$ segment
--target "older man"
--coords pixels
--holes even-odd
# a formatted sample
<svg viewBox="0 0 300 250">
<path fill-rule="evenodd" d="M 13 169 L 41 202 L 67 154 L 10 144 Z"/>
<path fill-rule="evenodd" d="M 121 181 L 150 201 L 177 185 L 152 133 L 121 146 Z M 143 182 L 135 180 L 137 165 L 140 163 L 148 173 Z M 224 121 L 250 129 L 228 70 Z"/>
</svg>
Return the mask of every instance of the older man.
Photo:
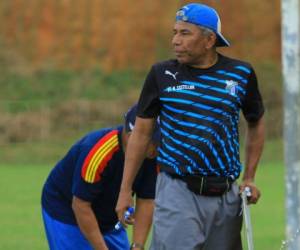
<svg viewBox="0 0 300 250">
<path fill-rule="evenodd" d="M 129 143 L 125 159 L 124 175 L 117 207 L 119 219 L 127 207 L 132 203 L 130 194 L 133 180 L 138 170 L 150 139 L 155 119 L 159 114 L 161 122 L 161 141 L 157 160 L 161 171 L 157 179 L 156 190 L 153 236 L 151 250 L 194 250 L 198 249 L 213 250 L 242 250 L 240 233 L 242 221 L 240 192 L 247 186 L 251 188 L 252 195 L 249 199 L 249 203 L 257 203 L 260 193 L 254 182 L 257 165 L 262 152 L 264 140 L 263 104 L 254 70 L 249 63 L 227 57 L 217 52 L 218 46 L 229 46 L 229 42 L 222 36 L 220 18 L 215 10 L 207 5 L 192 3 L 184 6 L 177 12 L 172 43 L 176 59 L 154 64 L 146 79 L 139 99 L 136 126 Z M 238 123 L 241 110 L 247 122 L 246 147 L 246 158 L 243 178 L 239 188 L 236 182 L 242 170 L 239 154 L 239 140 Z"/>
</svg>

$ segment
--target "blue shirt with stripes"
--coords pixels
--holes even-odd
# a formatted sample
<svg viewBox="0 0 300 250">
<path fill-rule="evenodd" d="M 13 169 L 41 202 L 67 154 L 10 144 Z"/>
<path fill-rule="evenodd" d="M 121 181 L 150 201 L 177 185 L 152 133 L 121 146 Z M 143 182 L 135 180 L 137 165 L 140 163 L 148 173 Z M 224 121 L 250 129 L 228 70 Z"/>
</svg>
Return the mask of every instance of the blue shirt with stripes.
<svg viewBox="0 0 300 250">
<path fill-rule="evenodd" d="M 161 141 L 157 163 L 172 173 L 184 175 L 220 176 L 238 178 L 242 168 L 239 152 L 239 133 L 238 128 L 240 111 L 242 111 L 245 118 L 248 122 L 257 122 L 265 112 L 255 73 L 250 64 L 218 54 L 218 62 L 210 68 L 204 69 L 194 68 L 181 64 L 176 60 L 166 61 L 153 65 L 145 81 L 138 105 L 138 116 L 144 118 L 152 118 L 160 116 Z"/>
</svg>

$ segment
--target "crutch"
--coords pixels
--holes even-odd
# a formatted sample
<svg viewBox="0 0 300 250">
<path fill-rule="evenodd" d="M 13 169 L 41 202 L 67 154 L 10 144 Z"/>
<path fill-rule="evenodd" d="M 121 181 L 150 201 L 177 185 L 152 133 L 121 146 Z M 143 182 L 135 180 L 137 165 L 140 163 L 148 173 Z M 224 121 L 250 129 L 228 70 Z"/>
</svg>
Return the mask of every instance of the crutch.
<svg viewBox="0 0 300 250">
<path fill-rule="evenodd" d="M 250 209 L 248 204 L 247 197 L 250 197 L 251 195 L 251 191 L 250 187 L 245 187 L 244 191 L 242 193 L 242 202 L 244 219 L 244 223 L 246 234 L 248 249 L 249 250 L 254 250 L 253 240 L 252 229 L 250 213 Z"/>
</svg>

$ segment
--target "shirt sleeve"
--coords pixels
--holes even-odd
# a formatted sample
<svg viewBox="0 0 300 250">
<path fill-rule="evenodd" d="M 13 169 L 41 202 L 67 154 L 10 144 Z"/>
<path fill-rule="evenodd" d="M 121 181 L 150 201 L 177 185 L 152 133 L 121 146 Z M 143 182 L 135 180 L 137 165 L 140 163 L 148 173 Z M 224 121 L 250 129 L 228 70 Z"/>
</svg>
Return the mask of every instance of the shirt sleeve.
<svg viewBox="0 0 300 250">
<path fill-rule="evenodd" d="M 156 160 L 148 160 L 146 159 L 143 164 L 141 169 L 136 178 L 133 186 L 133 190 L 138 198 L 149 199 L 154 199 L 155 197 L 155 189 L 157 174 Z"/>
<path fill-rule="evenodd" d="M 250 74 L 248 84 L 247 82 L 246 93 L 245 98 L 242 107 L 242 111 L 246 120 L 249 122 L 255 122 L 259 120 L 262 116 L 264 113 L 264 107 L 261 95 L 258 87 L 257 78 L 255 73 L 253 69 L 251 69 L 251 73 Z"/>
<path fill-rule="evenodd" d="M 105 171 L 110 169 L 108 164 L 116 152 L 118 152 L 119 148 L 118 133 L 120 132 L 116 129 L 109 129 L 107 130 L 97 131 L 89 134 L 81 145 L 79 152 L 79 156 L 77 160 L 73 177 L 73 184 L 72 189 L 73 195 L 77 196 L 82 199 L 88 201 L 92 201 L 98 198 L 99 193 L 104 189 L 103 183 L 104 183 L 102 179 Z"/>
<path fill-rule="evenodd" d="M 152 66 L 152 67 L 145 80 L 143 88 L 140 95 L 138 103 L 137 116 L 141 117 L 142 118 L 154 118 L 158 116 L 160 111 L 160 107 L 159 92 L 159 88 L 157 79 L 155 71 L 155 66 Z"/>
<path fill-rule="evenodd" d="M 77 161 L 73 178 L 72 193 L 75 196 L 81 199 L 86 201 L 91 202 L 96 198 L 101 191 L 101 181 L 94 182 L 92 183 L 88 182 L 83 178 L 82 173 L 83 164 L 84 160 L 90 151 L 87 149 L 80 149 L 80 154 Z"/>
</svg>

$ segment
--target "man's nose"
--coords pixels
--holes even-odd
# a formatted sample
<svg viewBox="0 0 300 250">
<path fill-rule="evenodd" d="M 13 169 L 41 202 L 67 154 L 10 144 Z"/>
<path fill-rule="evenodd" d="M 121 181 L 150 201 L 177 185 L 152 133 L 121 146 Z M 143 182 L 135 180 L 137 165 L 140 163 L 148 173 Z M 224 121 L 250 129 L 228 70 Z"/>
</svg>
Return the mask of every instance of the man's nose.
<svg viewBox="0 0 300 250">
<path fill-rule="evenodd" d="M 173 38 L 172 39 L 172 44 L 173 46 L 177 46 L 181 44 L 181 40 L 179 35 L 178 34 L 174 34 Z"/>
</svg>

